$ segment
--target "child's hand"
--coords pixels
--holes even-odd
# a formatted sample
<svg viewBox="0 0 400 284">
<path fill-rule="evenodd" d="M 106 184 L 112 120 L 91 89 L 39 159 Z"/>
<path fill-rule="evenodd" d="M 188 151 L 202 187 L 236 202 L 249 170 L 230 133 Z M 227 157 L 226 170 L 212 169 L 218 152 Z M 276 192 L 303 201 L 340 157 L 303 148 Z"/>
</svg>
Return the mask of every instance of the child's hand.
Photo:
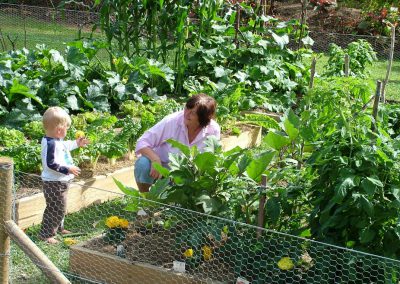
<svg viewBox="0 0 400 284">
<path fill-rule="evenodd" d="M 79 167 L 73 166 L 71 166 L 68 170 L 69 173 L 75 175 L 73 176 L 77 176 L 79 175 L 81 171 Z"/>
<path fill-rule="evenodd" d="M 87 138 L 83 137 L 81 137 L 76 140 L 78 147 L 83 147 L 89 144 L 90 142 Z"/>
</svg>

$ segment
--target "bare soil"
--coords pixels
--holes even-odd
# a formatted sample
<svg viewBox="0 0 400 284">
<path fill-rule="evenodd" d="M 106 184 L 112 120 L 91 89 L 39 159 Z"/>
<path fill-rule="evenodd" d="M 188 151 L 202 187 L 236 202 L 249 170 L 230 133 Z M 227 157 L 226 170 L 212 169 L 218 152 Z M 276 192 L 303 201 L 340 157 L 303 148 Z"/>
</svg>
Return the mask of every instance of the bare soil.
<svg viewBox="0 0 400 284">
<path fill-rule="evenodd" d="M 357 26 L 362 21 L 361 11 L 358 9 L 343 7 L 339 6 L 329 11 L 318 11 L 309 6 L 306 12 L 306 21 L 310 30 L 314 31 L 338 33 L 349 33 L 358 32 Z M 283 2 L 276 2 L 275 16 L 283 20 L 296 19 L 301 19 L 302 6 L 300 1 L 287 1 Z"/>
</svg>

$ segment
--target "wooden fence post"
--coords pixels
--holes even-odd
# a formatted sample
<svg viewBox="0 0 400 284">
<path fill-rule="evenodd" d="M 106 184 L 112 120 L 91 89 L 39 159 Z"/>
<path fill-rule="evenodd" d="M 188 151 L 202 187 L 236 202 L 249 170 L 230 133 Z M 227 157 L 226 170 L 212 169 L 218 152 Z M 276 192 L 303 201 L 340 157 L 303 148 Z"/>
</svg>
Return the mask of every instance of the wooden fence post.
<svg viewBox="0 0 400 284">
<path fill-rule="evenodd" d="M 259 204 L 258 217 L 258 227 L 263 228 L 264 228 L 265 211 L 266 193 L 264 192 L 262 192 L 260 196 Z M 262 177 L 261 186 L 264 191 L 266 188 L 267 178 L 265 174 L 263 174 Z M 259 229 L 257 231 L 257 237 L 260 237 L 262 233 L 262 231 L 263 230 Z"/>
<path fill-rule="evenodd" d="M 9 275 L 10 253 L 10 238 L 5 228 L 5 222 L 11 220 L 12 206 L 12 199 L 13 177 L 13 160 L 9 158 L 4 157 L 0 157 L 0 284 L 5 284 L 9 283 Z"/>
<path fill-rule="evenodd" d="M 350 61 L 350 59 L 348 54 L 345 54 L 345 67 L 344 65 L 345 70 L 344 68 L 345 77 L 349 77 L 350 69 L 350 65 L 349 67 Z"/>
<path fill-rule="evenodd" d="M 386 101 L 386 97 L 385 92 L 387 83 L 388 83 L 391 71 L 393 61 L 393 57 L 395 44 L 395 26 L 391 25 L 391 45 L 389 54 L 387 70 L 385 80 L 383 81 L 381 93 L 381 100 L 384 104 Z"/>
<path fill-rule="evenodd" d="M 309 88 L 311 89 L 313 88 L 314 80 L 316 69 L 316 59 L 317 58 L 313 57 L 311 65 L 310 78 Z"/>
<path fill-rule="evenodd" d="M 374 119 L 371 129 L 374 133 L 376 129 L 376 123 L 378 111 L 379 102 L 381 93 L 382 83 L 379 79 L 377 82 L 377 86 L 375 95 L 373 107 L 373 111 L 372 115 Z"/>
</svg>

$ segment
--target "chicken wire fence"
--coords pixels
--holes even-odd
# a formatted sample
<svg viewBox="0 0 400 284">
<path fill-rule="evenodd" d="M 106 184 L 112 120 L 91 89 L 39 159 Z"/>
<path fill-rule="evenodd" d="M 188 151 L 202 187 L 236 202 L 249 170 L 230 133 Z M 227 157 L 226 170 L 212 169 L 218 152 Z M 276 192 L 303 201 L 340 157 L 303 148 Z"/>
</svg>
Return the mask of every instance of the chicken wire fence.
<svg viewBox="0 0 400 284">
<path fill-rule="evenodd" d="M 176 207 L 122 194 L 113 189 L 103 189 L 71 182 L 68 192 L 68 204 L 64 225 L 71 233 L 62 234 L 54 231 L 57 244 L 48 244 L 41 240 L 40 234 L 50 223 L 40 224 L 45 208 L 45 200 L 37 200 L 29 193 L 40 191 L 47 186 L 42 183 L 39 176 L 17 172 L 14 178 L 14 221 L 26 228 L 26 234 L 62 272 L 71 283 L 400 283 L 400 261 L 381 257 L 257 227 Z M 44 275 L 50 268 L 37 261 L 31 261 L 13 241 L 9 253 L 0 255 L 0 265 L 6 259 L 10 260 L 10 270 L 9 283 L 50 283 Z M 59 193 L 47 194 L 49 205 L 59 198 Z M 52 210 L 49 218 L 53 221 L 61 218 Z M 23 209 L 21 204 L 29 199 L 32 203 Z M 49 192 L 60 190 L 54 185 Z M 33 225 L 28 225 L 24 219 L 30 219 Z M 85 204 L 80 209 L 76 208 L 78 203 Z M 0 280 L 4 271 L 0 269 Z M 79 198 L 73 193 L 79 193 Z"/>
</svg>

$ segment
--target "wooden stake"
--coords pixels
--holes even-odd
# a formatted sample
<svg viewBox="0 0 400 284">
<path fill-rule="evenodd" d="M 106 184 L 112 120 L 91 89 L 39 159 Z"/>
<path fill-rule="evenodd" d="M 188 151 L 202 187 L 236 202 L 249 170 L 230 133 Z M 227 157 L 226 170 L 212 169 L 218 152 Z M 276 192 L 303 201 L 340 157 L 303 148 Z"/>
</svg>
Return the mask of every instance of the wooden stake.
<svg viewBox="0 0 400 284">
<path fill-rule="evenodd" d="M 315 74 L 316 66 L 316 59 L 314 56 L 312 62 L 311 66 L 311 70 L 310 79 L 309 88 L 312 89 L 313 87 Z"/>
<path fill-rule="evenodd" d="M 14 242 L 15 241 L 20 248 L 32 261 L 37 267 L 41 269 L 44 274 L 53 282 L 51 283 L 69 284 L 71 283 L 55 265 L 48 258 L 24 232 L 19 228 L 17 224 L 11 220 L 5 222 L 5 229 Z"/>
<path fill-rule="evenodd" d="M 345 67 L 344 74 L 345 72 L 345 77 L 349 77 L 350 68 L 349 65 L 350 59 L 348 54 L 345 54 L 345 64 L 344 69 Z"/>
<path fill-rule="evenodd" d="M 13 177 L 13 160 L 9 158 L 4 157 L 0 157 L 0 283 L 5 284 L 9 283 L 9 275 L 10 253 L 10 239 L 6 231 L 4 226 L 6 221 L 11 220 L 12 206 L 12 199 Z"/>
<path fill-rule="evenodd" d="M 391 28 L 391 45 L 389 54 L 387 70 L 385 80 L 383 81 L 381 95 L 381 100 L 384 104 L 386 100 L 385 91 L 386 86 L 389 80 L 390 75 L 393 61 L 393 57 L 395 44 L 395 26 L 392 25 Z"/>
<path fill-rule="evenodd" d="M 380 97 L 382 85 L 382 83 L 379 79 L 377 82 L 377 86 L 375 96 L 373 107 L 373 111 L 372 115 L 374 119 L 374 121 L 371 128 L 374 133 L 376 130 L 376 123 L 378 111 L 378 109 Z"/>
<path fill-rule="evenodd" d="M 265 209 L 266 197 L 266 193 L 264 192 L 262 193 L 261 193 L 259 202 L 258 219 L 258 227 L 263 228 L 264 228 Z M 266 189 L 267 178 L 265 174 L 263 174 L 262 177 L 261 185 L 264 190 Z M 262 230 L 258 228 L 257 233 L 257 237 L 259 238 L 262 234 Z"/>
</svg>

